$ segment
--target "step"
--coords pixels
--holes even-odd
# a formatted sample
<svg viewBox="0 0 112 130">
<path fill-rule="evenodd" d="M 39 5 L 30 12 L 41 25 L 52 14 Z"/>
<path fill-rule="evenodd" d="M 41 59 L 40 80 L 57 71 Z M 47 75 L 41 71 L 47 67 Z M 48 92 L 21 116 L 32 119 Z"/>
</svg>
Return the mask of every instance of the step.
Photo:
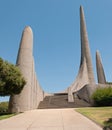
<svg viewBox="0 0 112 130">
<path fill-rule="evenodd" d="M 41 101 L 38 107 L 38 109 L 54 108 L 69 108 L 84 107 L 88 107 L 91 105 L 89 104 L 83 100 L 79 99 L 78 97 L 74 99 L 74 102 L 68 102 L 68 95 L 55 95 L 53 96 L 46 96 L 43 101 Z"/>
</svg>

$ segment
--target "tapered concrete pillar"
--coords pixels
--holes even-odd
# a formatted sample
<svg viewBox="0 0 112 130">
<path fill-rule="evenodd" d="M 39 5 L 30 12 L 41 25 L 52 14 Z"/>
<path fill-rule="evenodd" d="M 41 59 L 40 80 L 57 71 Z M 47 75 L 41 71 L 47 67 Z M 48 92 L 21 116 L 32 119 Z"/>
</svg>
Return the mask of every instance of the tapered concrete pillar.
<svg viewBox="0 0 112 130">
<path fill-rule="evenodd" d="M 43 90 L 39 87 L 41 86 L 36 86 L 35 83 L 37 80 L 35 74 L 35 70 L 33 54 L 33 34 L 32 30 L 29 26 L 25 28 L 22 34 L 21 42 L 20 43 L 20 47 L 18 53 L 17 61 L 16 63 L 17 65 L 20 69 L 22 73 L 25 78 L 26 82 L 27 82 L 22 91 L 19 95 L 15 95 L 11 96 L 9 106 L 9 111 L 12 112 L 22 112 L 33 109 L 37 108 L 36 103 L 34 102 L 38 102 L 40 101 L 40 97 L 44 96 L 42 95 L 39 95 L 38 92 L 34 92 L 37 91 L 36 87 L 38 87 L 40 92 L 41 91 L 42 91 L 41 94 L 42 94 Z"/>
<path fill-rule="evenodd" d="M 83 63 L 84 57 L 85 57 L 87 65 L 88 76 L 89 82 L 90 84 L 94 84 L 95 82 L 93 70 L 92 61 L 90 50 L 89 44 L 88 37 L 86 29 L 86 25 L 85 20 L 83 8 L 84 7 L 80 6 L 80 27 L 81 41 L 81 65 Z"/>
<path fill-rule="evenodd" d="M 20 46 L 18 54 L 16 63 L 17 65 L 20 69 L 22 73 L 25 78 L 26 82 L 27 82 L 22 91 L 19 95 L 15 95 L 14 94 L 13 99 L 10 104 L 12 105 L 11 107 L 11 111 L 14 112 L 23 112 L 27 110 L 30 110 L 31 106 L 31 98 L 32 92 L 31 94 L 32 90 L 31 92 L 32 86 L 31 87 L 32 79 L 32 67 L 33 57 L 32 53 L 33 49 L 33 35 L 32 31 L 30 27 L 26 27 L 23 32 L 22 34 L 21 43 L 20 41 Z"/>
<path fill-rule="evenodd" d="M 86 27 L 84 13 L 82 5 L 80 8 L 80 29 L 81 45 L 81 57 L 79 71 L 75 81 L 68 89 L 69 90 L 71 90 L 72 93 L 78 92 L 85 86 L 89 84 L 90 87 L 93 87 L 95 85 L 94 72 L 93 74 L 92 60 L 90 50 L 89 44 L 88 37 L 86 29 Z M 90 93 L 88 90 L 88 93 L 87 97 L 90 97 Z M 69 91 L 68 92 L 68 100 L 69 98 Z M 85 99 L 85 97 L 83 94 L 81 98 L 84 97 Z M 88 100 L 89 102 L 89 99 Z"/>
<path fill-rule="evenodd" d="M 102 84 L 106 84 L 106 80 L 104 71 L 101 59 L 99 51 L 96 51 L 96 63 L 97 73 L 98 83 Z"/>
</svg>

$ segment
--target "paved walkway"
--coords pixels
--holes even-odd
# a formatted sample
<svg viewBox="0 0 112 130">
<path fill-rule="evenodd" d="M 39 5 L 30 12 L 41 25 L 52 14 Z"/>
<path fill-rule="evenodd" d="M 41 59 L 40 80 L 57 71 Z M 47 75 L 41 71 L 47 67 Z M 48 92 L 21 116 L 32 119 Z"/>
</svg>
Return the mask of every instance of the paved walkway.
<svg viewBox="0 0 112 130">
<path fill-rule="evenodd" d="M 24 113 L 18 115 L 10 118 L 9 119 L 1 120 L 0 123 L 0 130 L 102 130 L 102 128 L 98 126 L 94 123 L 85 117 L 78 113 L 73 109 L 37 109 L 39 110 L 28 111 Z"/>
</svg>

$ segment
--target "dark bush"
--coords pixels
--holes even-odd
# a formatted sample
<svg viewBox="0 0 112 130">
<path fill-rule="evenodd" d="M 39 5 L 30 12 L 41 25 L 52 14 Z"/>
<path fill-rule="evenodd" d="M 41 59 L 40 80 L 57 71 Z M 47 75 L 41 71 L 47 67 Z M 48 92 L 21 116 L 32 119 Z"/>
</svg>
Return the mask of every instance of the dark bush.
<svg viewBox="0 0 112 130">
<path fill-rule="evenodd" d="M 3 113 L 8 113 L 8 102 L 0 102 L 0 115 L 5 114 Z"/>
<path fill-rule="evenodd" d="M 93 93 L 92 98 L 94 102 L 94 105 L 97 106 L 111 106 L 112 104 L 112 87 L 104 87 L 106 88 L 101 88 L 95 89 L 97 90 Z"/>
<path fill-rule="evenodd" d="M 104 126 L 103 130 L 112 130 L 112 118 L 107 119 L 109 120 L 104 121 L 105 126 Z"/>
</svg>

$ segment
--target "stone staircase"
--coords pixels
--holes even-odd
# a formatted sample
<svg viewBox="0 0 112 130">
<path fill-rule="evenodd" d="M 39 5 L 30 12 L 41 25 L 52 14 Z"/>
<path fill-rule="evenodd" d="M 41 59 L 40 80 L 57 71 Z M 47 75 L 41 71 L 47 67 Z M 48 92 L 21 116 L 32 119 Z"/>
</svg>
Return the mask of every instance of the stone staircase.
<svg viewBox="0 0 112 130">
<path fill-rule="evenodd" d="M 43 109 L 58 108 L 71 108 L 84 107 L 88 107 L 91 105 L 89 104 L 83 100 L 82 100 L 77 97 L 74 98 L 74 102 L 68 102 L 68 95 L 66 94 L 55 94 L 52 96 L 46 96 L 43 101 L 41 101 L 38 107 L 38 109 Z"/>
</svg>

